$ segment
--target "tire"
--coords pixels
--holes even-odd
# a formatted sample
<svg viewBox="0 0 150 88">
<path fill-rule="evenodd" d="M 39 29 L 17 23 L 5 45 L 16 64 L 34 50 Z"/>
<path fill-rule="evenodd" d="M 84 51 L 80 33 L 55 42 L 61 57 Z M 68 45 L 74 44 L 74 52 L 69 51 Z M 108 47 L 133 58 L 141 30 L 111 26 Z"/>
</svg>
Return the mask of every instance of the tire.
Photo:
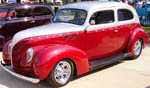
<svg viewBox="0 0 150 88">
<path fill-rule="evenodd" d="M 129 58 L 133 60 L 136 59 L 141 55 L 143 44 L 141 39 L 139 39 L 137 40 L 136 41 L 134 44 L 133 53 L 133 55 Z"/>
<path fill-rule="evenodd" d="M 60 61 L 53 67 L 53 68 L 50 72 L 49 76 L 47 77 L 47 81 L 51 86 L 56 88 L 59 87 L 66 85 L 73 77 L 74 73 L 74 67 L 73 63 L 69 60 L 68 59 L 64 59 Z"/>
</svg>

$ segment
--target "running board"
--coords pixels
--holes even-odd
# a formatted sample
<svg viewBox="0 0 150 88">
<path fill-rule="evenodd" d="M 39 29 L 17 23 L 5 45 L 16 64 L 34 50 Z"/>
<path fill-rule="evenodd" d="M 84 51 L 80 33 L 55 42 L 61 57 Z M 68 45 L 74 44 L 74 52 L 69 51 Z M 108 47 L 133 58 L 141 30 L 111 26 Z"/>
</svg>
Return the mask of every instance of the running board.
<svg viewBox="0 0 150 88">
<path fill-rule="evenodd" d="M 120 60 L 127 59 L 125 58 L 130 57 L 129 53 L 125 53 L 121 52 L 112 56 L 101 59 L 97 60 L 94 60 L 90 61 L 91 66 L 90 71 L 92 71 L 105 66 L 111 64 Z"/>
</svg>

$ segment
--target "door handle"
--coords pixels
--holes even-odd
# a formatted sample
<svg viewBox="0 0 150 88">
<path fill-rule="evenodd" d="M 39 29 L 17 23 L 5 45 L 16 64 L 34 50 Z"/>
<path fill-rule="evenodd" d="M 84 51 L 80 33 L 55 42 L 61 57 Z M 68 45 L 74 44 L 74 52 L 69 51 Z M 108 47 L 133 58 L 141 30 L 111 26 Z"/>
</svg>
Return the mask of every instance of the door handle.
<svg viewBox="0 0 150 88">
<path fill-rule="evenodd" d="M 119 30 L 114 30 L 115 33 L 119 32 L 117 31 Z"/>
</svg>

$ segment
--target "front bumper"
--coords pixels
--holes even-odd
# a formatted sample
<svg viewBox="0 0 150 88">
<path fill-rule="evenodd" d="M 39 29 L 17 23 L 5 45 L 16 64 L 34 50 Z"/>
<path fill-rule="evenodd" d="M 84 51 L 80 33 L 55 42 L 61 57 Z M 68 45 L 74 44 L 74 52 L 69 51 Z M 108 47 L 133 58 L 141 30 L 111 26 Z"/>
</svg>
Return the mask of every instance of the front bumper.
<svg viewBox="0 0 150 88">
<path fill-rule="evenodd" d="M 40 79 L 34 78 L 29 77 L 18 74 L 12 71 L 5 66 L 6 65 L 1 62 L 3 61 L 0 61 L 0 66 L 6 71 L 12 75 L 22 80 L 24 80 L 32 83 L 36 83 L 40 82 Z"/>
</svg>

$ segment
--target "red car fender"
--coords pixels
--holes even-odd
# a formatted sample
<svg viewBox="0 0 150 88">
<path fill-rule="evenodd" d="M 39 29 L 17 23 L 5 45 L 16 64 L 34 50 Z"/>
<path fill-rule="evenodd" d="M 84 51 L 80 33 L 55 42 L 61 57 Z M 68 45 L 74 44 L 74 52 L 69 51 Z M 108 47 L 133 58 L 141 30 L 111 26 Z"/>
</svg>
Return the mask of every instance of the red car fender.
<svg viewBox="0 0 150 88">
<path fill-rule="evenodd" d="M 133 54 L 134 42 L 135 44 L 136 40 L 140 38 L 141 40 L 142 38 L 143 44 L 143 48 L 146 47 L 146 46 L 148 42 L 148 36 L 146 32 L 142 29 L 140 28 L 138 28 L 136 29 L 132 32 L 128 41 L 128 43 L 126 49 L 128 53 L 129 51 L 131 57 Z"/>
<path fill-rule="evenodd" d="M 2 55 L 3 61 L 7 64 L 11 64 L 11 59 L 8 52 L 8 47 L 12 40 L 10 40 L 4 45 Z"/>
<path fill-rule="evenodd" d="M 74 64 L 76 69 L 77 75 L 80 75 L 84 73 L 89 72 L 90 65 L 89 64 L 87 55 L 81 50 L 71 46 L 67 45 L 53 45 L 55 46 L 51 46 L 48 48 L 43 50 L 34 58 L 35 62 L 33 64 L 33 71 L 36 76 L 41 80 L 44 80 L 49 74 L 51 70 L 55 65 L 57 62 L 61 60 L 66 58 L 72 60 Z"/>
</svg>

